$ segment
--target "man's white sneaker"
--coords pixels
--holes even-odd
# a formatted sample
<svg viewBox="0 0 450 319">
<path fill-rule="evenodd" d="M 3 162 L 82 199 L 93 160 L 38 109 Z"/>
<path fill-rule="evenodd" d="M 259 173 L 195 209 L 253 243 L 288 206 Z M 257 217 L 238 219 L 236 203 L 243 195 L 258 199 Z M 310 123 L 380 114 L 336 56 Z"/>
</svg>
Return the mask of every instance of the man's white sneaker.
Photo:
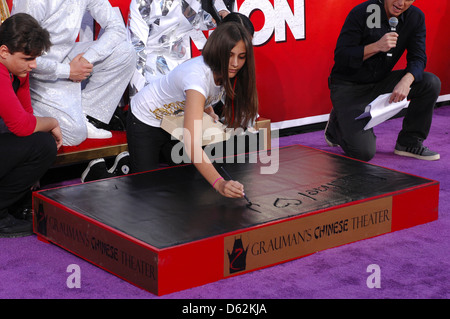
<svg viewBox="0 0 450 319">
<path fill-rule="evenodd" d="M 112 133 L 106 130 L 101 129 L 97 128 L 91 123 L 87 121 L 86 123 L 87 127 L 87 138 L 96 139 L 105 139 L 110 138 L 112 137 Z"/>
</svg>

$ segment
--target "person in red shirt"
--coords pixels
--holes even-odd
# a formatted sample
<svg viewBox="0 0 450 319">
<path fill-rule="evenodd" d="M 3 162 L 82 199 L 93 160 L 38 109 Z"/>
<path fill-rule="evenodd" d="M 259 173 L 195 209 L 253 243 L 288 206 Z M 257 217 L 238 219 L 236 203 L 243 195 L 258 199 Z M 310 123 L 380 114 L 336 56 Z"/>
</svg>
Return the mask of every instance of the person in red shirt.
<svg viewBox="0 0 450 319">
<path fill-rule="evenodd" d="M 37 117 L 33 115 L 29 87 L 29 72 L 36 67 L 36 58 L 50 48 L 51 44 L 48 31 L 40 27 L 37 21 L 28 14 L 16 14 L 5 20 L 0 26 L 0 86 L 1 90 L 0 101 L 0 237 L 20 237 L 32 234 L 32 226 L 31 215 L 23 216 L 20 211 L 22 203 L 30 202 L 32 188 L 52 165 L 56 157 L 57 151 L 62 144 L 62 136 L 58 121 L 49 117 Z"/>
</svg>

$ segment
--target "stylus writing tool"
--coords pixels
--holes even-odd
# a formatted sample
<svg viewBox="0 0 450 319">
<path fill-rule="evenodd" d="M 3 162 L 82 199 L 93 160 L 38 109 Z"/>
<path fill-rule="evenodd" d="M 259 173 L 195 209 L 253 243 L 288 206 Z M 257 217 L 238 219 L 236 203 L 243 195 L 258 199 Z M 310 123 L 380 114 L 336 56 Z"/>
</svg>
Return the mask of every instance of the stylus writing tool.
<svg viewBox="0 0 450 319">
<path fill-rule="evenodd" d="M 233 179 L 230 175 L 225 169 L 222 165 L 221 168 L 229 180 L 233 180 Z M 252 204 L 252 203 L 244 193 L 244 197 L 248 203 L 248 206 L 251 206 Z"/>
</svg>

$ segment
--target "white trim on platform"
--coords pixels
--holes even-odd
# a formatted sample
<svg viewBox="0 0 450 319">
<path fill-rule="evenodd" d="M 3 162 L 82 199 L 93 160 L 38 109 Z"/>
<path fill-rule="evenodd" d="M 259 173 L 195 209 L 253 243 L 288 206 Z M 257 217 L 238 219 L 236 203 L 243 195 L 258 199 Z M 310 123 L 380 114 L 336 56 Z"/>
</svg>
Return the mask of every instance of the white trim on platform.
<svg viewBox="0 0 450 319">
<path fill-rule="evenodd" d="M 439 102 L 450 101 L 450 94 L 446 94 L 448 95 L 443 95 L 439 96 L 438 101 L 437 99 L 438 104 Z"/>
<path fill-rule="evenodd" d="M 271 130 L 277 130 L 291 128 L 298 127 L 311 124 L 315 124 L 323 122 L 327 122 L 329 117 L 329 114 L 323 114 L 325 115 L 321 115 L 315 116 L 302 118 L 271 123 Z M 440 95 L 437 101 L 439 104 L 439 102 L 450 101 L 450 94 L 446 94 L 448 95 Z"/>
<path fill-rule="evenodd" d="M 319 123 L 328 121 L 329 115 L 330 114 L 323 114 L 325 115 L 321 115 L 303 118 L 272 123 L 271 125 L 271 129 L 274 130 L 289 128 L 311 124 Z"/>
</svg>

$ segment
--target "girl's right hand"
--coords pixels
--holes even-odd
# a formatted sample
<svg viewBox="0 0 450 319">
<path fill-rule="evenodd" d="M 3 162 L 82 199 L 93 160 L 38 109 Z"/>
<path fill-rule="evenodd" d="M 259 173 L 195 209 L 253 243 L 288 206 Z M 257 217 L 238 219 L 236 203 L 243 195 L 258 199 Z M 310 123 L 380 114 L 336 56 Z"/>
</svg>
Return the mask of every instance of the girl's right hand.
<svg viewBox="0 0 450 319">
<path fill-rule="evenodd" d="M 242 184 L 236 181 L 231 180 L 227 181 L 222 179 L 216 183 L 215 188 L 221 195 L 226 197 L 233 198 L 243 198 L 244 196 L 244 188 Z"/>
</svg>

